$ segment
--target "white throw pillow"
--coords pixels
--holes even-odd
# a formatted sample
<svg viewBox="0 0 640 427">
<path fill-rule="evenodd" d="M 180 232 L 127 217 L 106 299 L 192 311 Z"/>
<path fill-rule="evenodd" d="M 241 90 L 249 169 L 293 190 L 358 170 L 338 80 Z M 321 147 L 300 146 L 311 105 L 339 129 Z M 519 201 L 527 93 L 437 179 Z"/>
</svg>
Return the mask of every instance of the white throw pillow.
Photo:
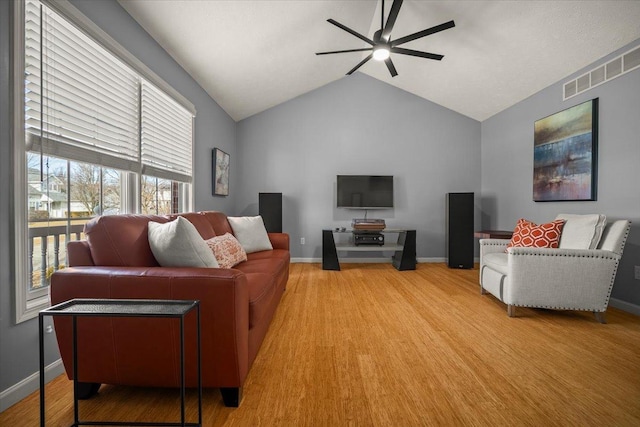
<svg viewBox="0 0 640 427">
<path fill-rule="evenodd" d="M 176 220 L 165 223 L 159 223 L 151 221 L 148 224 L 148 238 L 151 249 L 156 259 L 161 266 L 166 267 L 207 267 L 218 268 L 218 263 L 214 255 L 208 245 L 200 235 L 194 225 L 186 219 L 180 216 Z"/>
<path fill-rule="evenodd" d="M 228 220 L 233 230 L 235 236 L 242 246 L 246 253 L 250 253 L 267 250 L 272 250 L 273 248 L 268 236 L 263 220 L 261 216 L 255 216 L 251 217 L 228 217 Z"/>
<path fill-rule="evenodd" d="M 559 248 L 562 249 L 596 249 L 601 238 L 604 229 L 606 225 L 606 216 L 595 214 L 580 215 L 576 214 L 559 214 L 555 219 L 563 219 L 566 221 L 563 228 Z"/>
</svg>

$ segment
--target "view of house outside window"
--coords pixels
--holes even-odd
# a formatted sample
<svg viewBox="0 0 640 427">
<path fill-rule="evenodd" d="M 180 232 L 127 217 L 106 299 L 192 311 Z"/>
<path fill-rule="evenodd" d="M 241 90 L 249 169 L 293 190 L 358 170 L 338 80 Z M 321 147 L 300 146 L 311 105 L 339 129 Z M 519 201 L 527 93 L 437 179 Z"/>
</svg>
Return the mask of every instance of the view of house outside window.
<svg viewBox="0 0 640 427">
<path fill-rule="evenodd" d="M 174 183 L 170 180 L 157 178 L 149 176 L 143 175 L 141 190 L 141 213 L 146 214 L 167 214 L 174 213 L 179 211 L 177 203 L 173 202 L 178 200 Z"/>
<path fill-rule="evenodd" d="M 31 290 L 47 286 L 52 273 L 57 270 L 64 268 L 67 264 L 65 247 L 68 239 L 75 240 L 85 237 L 82 232 L 85 223 L 94 216 L 101 215 L 117 214 L 121 212 L 121 172 L 113 169 L 41 155 L 35 152 L 27 152 L 28 193 L 28 226 L 29 230 L 28 255 L 29 268 L 31 280 L 29 284 Z"/>
</svg>

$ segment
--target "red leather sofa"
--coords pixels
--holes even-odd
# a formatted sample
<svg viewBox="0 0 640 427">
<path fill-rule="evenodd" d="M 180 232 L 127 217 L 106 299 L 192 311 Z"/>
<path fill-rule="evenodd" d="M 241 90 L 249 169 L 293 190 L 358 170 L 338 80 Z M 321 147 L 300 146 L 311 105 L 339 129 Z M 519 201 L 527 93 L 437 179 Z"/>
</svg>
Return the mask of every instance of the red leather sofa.
<svg viewBox="0 0 640 427">
<path fill-rule="evenodd" d="M 220 388 L 226 406 L 239 406 L 244 381 L 262 343 L 287 283 L 290 263 L 289 236 L 284 233 L 268 233 L 274 249 L 248 254 L 248 260 L 230 269 L 160 267 L 152 254 L 147 237 L 148 221 L 168 222 L 177 216 L 116 215 L 97 217 L 85 225 L 86 240 L 72 241 L 67 245 L 69 267 L 54 273 L 51 279 L 51 303 L 55 304 L 74 298 L 175 299 L 201 300 L 202 387 Z M 173 319 L 113 318 L 78 318 L 78 378 L 85 398 L 96 392 L 101 384 L 165 387 L 179 387 L 179 322 Z M 204 239 L 233 232 L 225 214 L 217 211 L 180 214 L 193 224 Z M 186 387 L 197 387 L 196 350 L 196 315 L 191 311 L 185 321 Z M 73 377 L 71 322 L 69 318 L 55 317 L 55 329 L 61 355 L 68 377 Z"/>
</svg>

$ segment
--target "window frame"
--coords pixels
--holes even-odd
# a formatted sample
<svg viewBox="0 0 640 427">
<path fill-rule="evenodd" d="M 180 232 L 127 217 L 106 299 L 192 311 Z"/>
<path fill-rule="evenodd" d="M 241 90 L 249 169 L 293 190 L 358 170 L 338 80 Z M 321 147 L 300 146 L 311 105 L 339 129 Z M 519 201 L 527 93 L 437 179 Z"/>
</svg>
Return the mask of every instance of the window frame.
<svg viewBox="0 0 640 427">
<path fill-rule="evenodd" d="M 15 290 L 15 324 L 37 317 L 39 311 L 50 306 L 49 287 L 29 291 L 27 284 L 29 279 L 27 253 L 28 237 L 27 178 L 26 174 L 25 117 L 25 81 L 24 77 L 25 67 L 25 0 L 13 0 L 11 8 L 11 21 L 10 80 L 12 88 L 10 102 L 12 106 L 13 171 L 14 181 L 12 198 L 13 202 L 12 217 L 9 222 L 13 230 L 13 270 L 12 280 Z M 67 0 L 38 0 L 43 4 L 62 16 L 70 23 L 127 65 L 142 78 L 151 83 L 191 113 L 192 138 L 192 165 L 194 165 L 195 137 L 194 129 L 196 112 L 193 104 L 77 9 Z M 123 187 L 127 188 L 126 195 L 122 201 L 122 208 L 127 212 L 139 212 L 140 205 L 137 181 L 140 181 L 141 173 L 130 171 L 123 174 Z M 192 179 L 189 190 L 184 192 L 186 196 L 181 206 L 187 211 L 193 209 L 194 184 Z"/>
</svg>

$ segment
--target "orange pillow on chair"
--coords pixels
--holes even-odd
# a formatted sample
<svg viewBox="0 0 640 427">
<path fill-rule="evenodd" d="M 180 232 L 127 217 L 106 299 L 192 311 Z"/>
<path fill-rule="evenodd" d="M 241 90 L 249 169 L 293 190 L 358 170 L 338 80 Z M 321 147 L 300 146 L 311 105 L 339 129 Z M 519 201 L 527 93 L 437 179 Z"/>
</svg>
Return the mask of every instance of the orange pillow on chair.
<svg viewBox="0 0 640 427">
<path fill-rule="evenodd" d="M 538 225 L 528 220 L 520 218 L 518 221 L 511 239 L 506 249 L 513 247 L 529 247 L 552 248 L 558 248 L 562 231 L 565 221 L 561 219 L 544 224 Z"/>
</svg>

